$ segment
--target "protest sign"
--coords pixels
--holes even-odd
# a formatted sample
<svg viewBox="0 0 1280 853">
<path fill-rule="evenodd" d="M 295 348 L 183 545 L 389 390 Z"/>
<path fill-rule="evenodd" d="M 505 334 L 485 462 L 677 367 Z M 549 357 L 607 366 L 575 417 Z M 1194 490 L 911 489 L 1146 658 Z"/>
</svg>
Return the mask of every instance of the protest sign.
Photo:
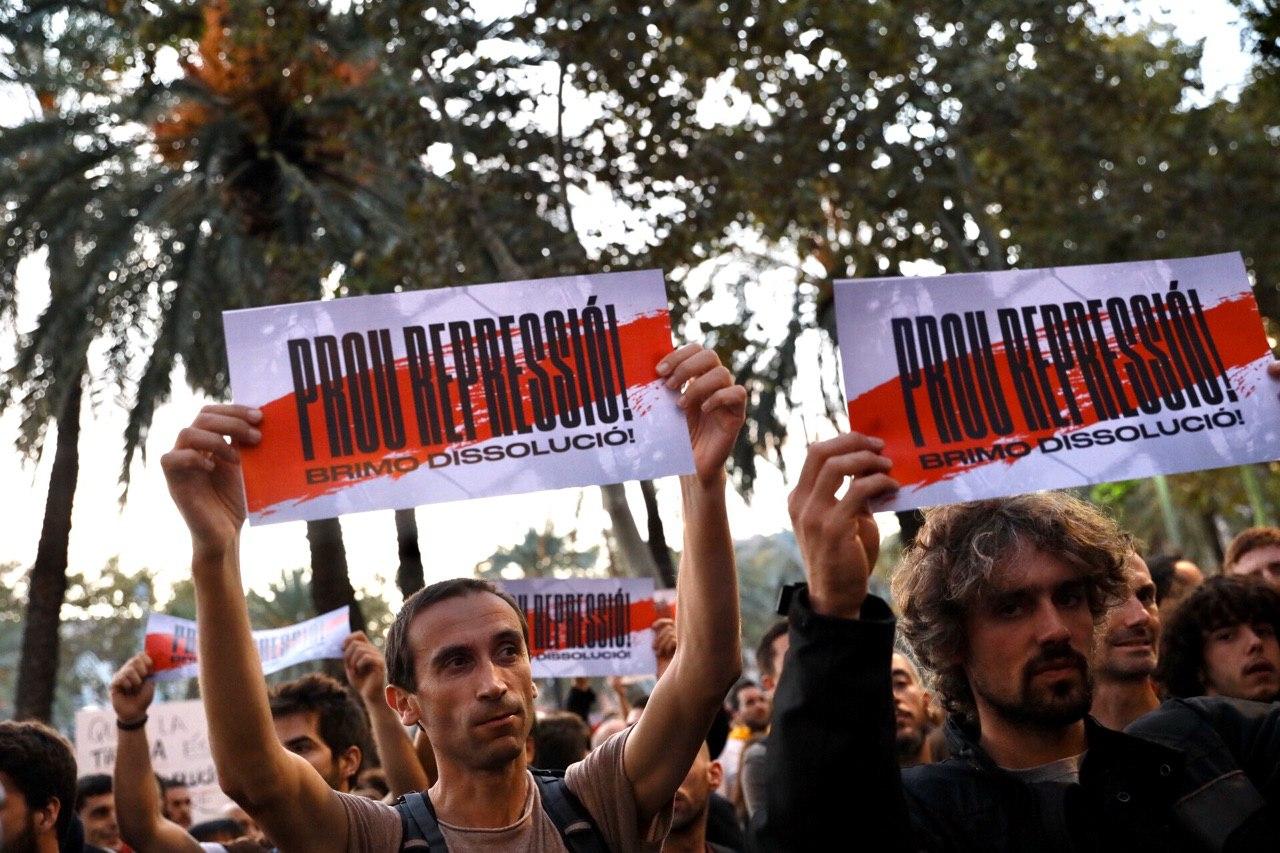
<svg viewBox="0 0 1280 853">
<path fill-rule="evenodd" d="M 898 497 L 876 508 L 900 510 L 1025 492 L 1280 459 L 1280 387 L 1265 376 L 1272 357 L 1240 255 L 1228 254 L 1200 258 L 1003 272 L 836 282 L 835 298 L 851 430 L 884 438 L 894 477 L 903 485 Z"/>
<path fill-rule="evenodd" d="M 264 411 L 261 444 L 241 450 L 250 523 L 326 518 L 345 513 L 687 473 L 694 470 L 685 417 L 655 372 L 658 361 L 672 349 L 665 290 L 659 270 L 408 292 L 226 312 L 224 322 L 234 400 Z"/>
<path fill-rule="evenodd" d="M 535 579 L 500 582 L 503 590 L 514 597 L 518 605 L 526 614 L 530 632 L 530 651 L 534 678 L 561 677 L 655 674 L 652 624 L 656 620 L 653 579 Z"/>
<path fill-rule="evenodd" d="M 270 674 L 302 662 L 330 658 L 342 658 L 342 643 L 350 632 L 348 607 L 344 606 L 317 617 L 288 627 L 255 631 L 252 635 L 262 663 L 264 674 Z M 197 636 L 197 622 L 152 612 L 148 617 L 145 632 L 145 651 L 153 662 L 156 680 L 162 682 L 198 677 Z"/>
<path fill-rule="evenodd" d="M 162 777 L 181 779 L 191 790 L 195 821 L 201 821 L 220 817 L 220 811 L 229 801 L 218 786 L 215 768 L 210 750 L 206 720 L 200 700 L 169 702 L 154 702 L 148 710 L 148 721 L 145 727 L 154 771 Z M 118 735 L 114 713 L 111 709 L 85 708 L 75 714 L 75 754 L 79 776 L 100 773 L 111 774 L 114 768 Z"/>
</svg>

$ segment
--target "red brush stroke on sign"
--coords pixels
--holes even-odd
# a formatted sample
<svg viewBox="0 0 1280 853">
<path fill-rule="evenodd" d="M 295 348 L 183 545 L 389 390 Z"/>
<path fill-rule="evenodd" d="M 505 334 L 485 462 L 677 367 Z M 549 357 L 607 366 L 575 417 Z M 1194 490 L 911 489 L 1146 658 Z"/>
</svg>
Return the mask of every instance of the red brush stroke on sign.
<svg viewBox="0 0 1280 853">
<path fill-rule="evenodd" d="M 531 627 L 531 643 L 530 656 L 534 659 L 548 651 L 575 648 L 585 648 L 587 644 L 587 619 L 581 619 L 578 623 L 578 635 L 575 639 L 569 633 L 570 627 L 563 621 L 551 628 L 558 638 L 556 645 L 539 645 L 532 629 L 536 613 L 532 610 L 526 610 L 526 618 Z M 631 633 L 649 630 L 658 617 L 655 603 L 651 598 L 631 602 L 628 609 Z"/>
<path fill-rule="evenodd" d="M 409 443 L 400 450 L 329 457 L 322 402 L 311 403 L 309 409 L 316 459 L 305 460 L 293 393 L 286 394 L 258 407 L 265 413 L 261 424 L 262 440 L 257 446 L 240 448 L 249 513 L 267 516 L 282 505 L 307 501 L 383 477 L 399 478 L 403 473 L 388 473 L 339 482 L 307 483 L 306 469 L 334 465 L 377 465 L 385 460 L 412 457 L 422 464 L 434 453 L 480 443 L 494 437 L 482 386 L 471 387 L 470 400 L 477 435 L 474 441 L 420 445 L 414 443 L 417 431 L 407 359 L 396 361 L 396 379 Z M 617 327 L 622 360 L 633 412 L 640 417 L 649 408 L 635 391 L 657 380 L 656 363 L 672 350 L 668 312 L 662 311 L 639 316 Z M 527 398 L 522 401 L 526 422 L 533 423 L 533 403 Z M 454 422 L 461 424 L 461 401 L 454 401 Z M 612 425 L 597 425 L 604 429 L 628 424 L 620 419 Z M 550 370 L 550 357 L 538 362 Z M 537 432 L 509 438 L 533 438 Z M 517 356 L 519 365 L 527 364 L 522 354 Z M 592 429 L 584 424 L 579 429 Z"/>
<path fill-rule="evenodd" d="M 186 649 L 185 644 L 175 651 L 175 637 L 170 634 L 147 633 L 144 640 L 144 650 L 153 662 L 154 672 L 160 672 L 174 669 L 197 662 L 197 656 L 195 650 Z"/>
<path fill-rule="evenodd" d="M 1081 370 L 1077 367 L 1069 371 L 1070 383 L 1084 421 L 1080 425 L 1017 430 L 1013 434 L 944 444 L 936 442 L 938 431 L 931 407 L 926 403 L 916 405 L 919 424 L 927 444 L 921 448 L 915 445 L 905 413 L 900 382 L 896 376 L 849 401 L 848 408 L 851 431 L 882 438 L 886 445 L 883 453 L 893 461 L 891 475 L 906 489 L 921 488 L 965 474 L 998 461 L 1011 466 L 1017 459 L 981 461 L 961 467 L 923 468 L 919 456 L 993 442 L 1008 443 L 1022 441 L 1034 446 L 1039 440 L 1063 433 L 1093 427 L 1103 420 L 1092 404 Z M 1204 316 L 1227 373 L 1255 361 L 1267 351 L 1256 302 L 1247 292 L 1205 309 Z M 1025 424 L 1018 402 L 1008 354 L 1002 341 L 992 347 L 1001 390 L 1016 421 Z M 1135 399 L 1127 372 L 1120 371 L 1124 391 L 1131 401 Z M 1116 342 L 1112 336 L 1106 343 L 1110 346 Z M 952 375 L 949 361 L 947 374 Z"/>
</svg>

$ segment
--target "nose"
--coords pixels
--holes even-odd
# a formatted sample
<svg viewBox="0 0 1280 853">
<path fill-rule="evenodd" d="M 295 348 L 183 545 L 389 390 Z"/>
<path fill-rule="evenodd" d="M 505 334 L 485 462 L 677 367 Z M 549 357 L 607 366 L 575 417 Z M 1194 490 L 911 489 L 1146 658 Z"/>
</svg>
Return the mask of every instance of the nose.
<svg viewBox="0 0 1280 853">
<path fill-rule="evenodd" d="M 1262 645 L 1262 639 L 1254 630 L 1252 626 L 1246 624 L 1241 626 L 1241 637 L 1245 640 L 1246 646 L 1249 651 L 1255 651 L 1261 649 Z"/>
<path fill-rule="evenodd" d="M 1126 627 L 1136 627 L 1147 624 L 1150 620 L 1150 614 L 1146 607 L 1138 600 L 1137 596 L 1131 595 L 1121 607 L 1123 615 L 1123 622 Z"/>
<path fill-rule="evenodd" d="M 1067 624 L 1055 603 L 1051 599 L 1046 597 L 1041 602 L 1037 609 L 1035 627 L 1038 641 L 1042 644 L 1069 640 L 1071 635 Z"/>
<path fill-rule="evenodd" d="M 477 686 L 477 694 L 479 698 L 488 699 L 494 699 L 501 698 L 507 691 L 507 687 L 500 674 L 499 669 L 491 660 L 485 659 L 481 665 L 478 674 L 479 682 Z"/>
</svg>

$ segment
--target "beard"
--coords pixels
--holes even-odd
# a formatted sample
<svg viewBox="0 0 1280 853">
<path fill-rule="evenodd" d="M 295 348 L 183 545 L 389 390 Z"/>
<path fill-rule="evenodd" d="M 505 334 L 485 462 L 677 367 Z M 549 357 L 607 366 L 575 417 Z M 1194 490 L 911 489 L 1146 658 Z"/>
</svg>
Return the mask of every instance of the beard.
<svg viewBox="0 0 1280 853">
<path fill-rule="evenodd" d="M 925 742 L 925 734 L 923 729 L 912 727 L 898 730 L 895 737 L 895 746 L 899 763 L 910 762 L 915 763 Z"/>
<path fill-rule="evenodd" d="M 33 814 L 28 813 L 24 824 L 17 835 L 5 838 L 0 838 L 0 850 L 4 853 L 36 853 L 37 849 Z"/>
<path fill-rule="evenodd" d="M 1077 722 L 1085 717 L 1092 703 L 1092 680 L 1087 659 L 1073 649 L 1063 646 L 1044 650 L 1023 667 L 1016 697 L 1003 696 L 975 679 L 972 683 L 973 691 L 990 705 L 995 712 L 1009 722 L 1042 729 L 1055 729 Z M 1037 683 L 1036 677 L 1040 672 L 1064 666 L 1076 671 L 1078 677 L 1058 679 L 1049 684 Z"/>
</svg>

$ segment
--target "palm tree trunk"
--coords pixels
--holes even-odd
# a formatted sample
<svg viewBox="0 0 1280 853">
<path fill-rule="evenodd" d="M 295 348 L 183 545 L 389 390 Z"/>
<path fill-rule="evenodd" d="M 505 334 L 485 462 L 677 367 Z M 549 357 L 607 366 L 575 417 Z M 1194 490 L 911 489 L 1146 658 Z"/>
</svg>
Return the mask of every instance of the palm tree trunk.
<svg viewBox="0 0 1280 853">
<path fill-rule="evenodd" d="M 623 484 L 600 485 L 603 505 L 610 518 L 615 547 L 625 575 L 632 577 L 654 577 L 659 583 L 663 582 L 648 545 L 641 536 L 627 500 Z"/>
<path fill-rule="evenodd" d="M 66 592 L 69 538 L 74 496 L 78 478 L 78 445 L 83 379 L 77 375 L 57 420 L 57 443 L 47 496 L 42 530 L 32 571 L 15 698 L 15 716 L 19 719 L 32 718 L 47 721 L 51 718 L 59 658 L 59 640 L 60 612 Z"/>
<path fill-rule="evenodd" d="M 640 480 L 640 485 L 646 509 L 648 533 L 648 547 L 653 558 L 661 586 L 667 589 L 675 588 L 676 576 L 670 549 L 665 538 L 664 526 L 660 515 L 653 480 Z"/>
<path fill-rule="evenodd" d="M 396 578 L 396 582 L 403 598 L 407 598 L 425 585 L 424 568 L 421 557 L 415 509 L 395 510 L 395 521 L 398 547 L 399 563 Z"/>
<path fill-rule="evenodd" d="M 312 603 L 317 615 L 336 609 L 345 605 L 349 606 L 350 624 L 353 631 L 364 630 L 366 623 L 348 576 L 348 566 L 338 518 L 307 521 L 307 537 L 310 548 L 312 573 L 311 584 Z"/>
</svg>

